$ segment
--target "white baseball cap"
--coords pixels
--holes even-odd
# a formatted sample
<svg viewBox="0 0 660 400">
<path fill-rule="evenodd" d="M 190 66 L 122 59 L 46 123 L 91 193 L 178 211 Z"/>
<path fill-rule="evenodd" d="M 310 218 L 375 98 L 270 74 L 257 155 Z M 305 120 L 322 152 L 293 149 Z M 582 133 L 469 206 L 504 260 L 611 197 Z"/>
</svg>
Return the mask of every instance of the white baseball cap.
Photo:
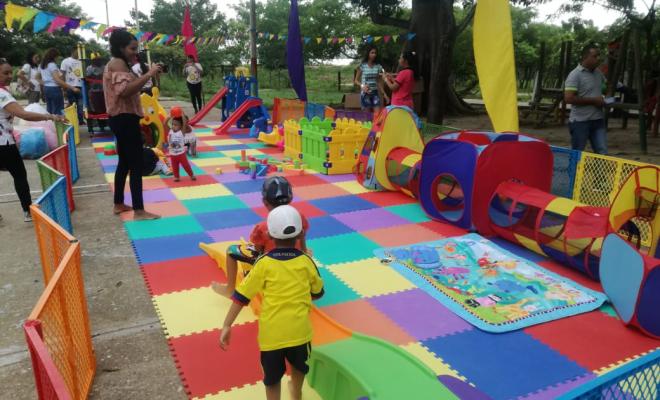
<svg viewBox="0 0 660 400">
<path fill-rule="evenodd" d="M 289 205 L 283 205 L 275 208 L 268 214 L 267 221 L 268 232 L 271 237 L 277 239 L 289 239 L 298 236 L 302 231 L 302 219 L 298 211 L 293 207 Z"/>
</svg>

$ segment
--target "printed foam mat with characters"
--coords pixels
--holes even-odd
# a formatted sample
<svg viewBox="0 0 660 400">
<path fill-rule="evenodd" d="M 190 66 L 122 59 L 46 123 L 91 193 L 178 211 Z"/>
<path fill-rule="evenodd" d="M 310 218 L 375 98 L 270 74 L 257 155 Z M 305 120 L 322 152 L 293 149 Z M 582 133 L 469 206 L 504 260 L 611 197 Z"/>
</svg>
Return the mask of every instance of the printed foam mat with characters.
<svg viewBox="0 0 660 400">
<path fill-rule="evenodd" d="M 591 290 L 547 270 L 538 265 L 505 250 L 477 234 L 468 234 L 463 236 L 408 246 L 374 250 L 376 255 L 403 275 L 414 282 L 462 318 L 482 330 L 492 332 L 505 332 L 594 310 L 600 307 L 607 300 L 604 294 Z"/>
</svg>

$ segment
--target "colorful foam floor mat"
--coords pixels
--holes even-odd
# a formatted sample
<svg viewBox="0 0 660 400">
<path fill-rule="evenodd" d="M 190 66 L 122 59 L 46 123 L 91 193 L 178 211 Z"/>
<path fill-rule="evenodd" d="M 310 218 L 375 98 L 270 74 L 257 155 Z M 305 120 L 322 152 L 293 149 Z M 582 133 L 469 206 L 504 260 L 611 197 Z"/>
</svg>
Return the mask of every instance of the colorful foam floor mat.
<svg viewBox="0 0 660 400">
<path fill-rule="evenodd" d="M 438 375 L 452 375 L 471 384 L 494 399 L 551 399 L 657 347 L 660 343 L 622 325 L 610 307 L 505 333 L 489 333 L 475 328 L 394 269 L 383 265 L 373 253 L 375 249 L 410 245 L 467 234 L 463 230 L 428 219 L 415 200 L 399 193 L 367 191 L 349 175 L 327 176 L 307 171 L 304 175 L 294 172 L 285 173 L 294 187 L 295 205 L 309 220 L 308 242 L 325 283 L 325 296 L 316 303 L 327 315 L 354 331 L 377 337 L 399 346 L 427 365 Z M 126 232 L 130 239 L 184 385 L 190 398 L 217 399 L 253 399 L 263 397 L 262 376 L 256 339 L 257 321 L 249 309 L 242 312 L 233 331 L 231 349 L 223 352 L 218 345 L 220 328 L 230 301 L 217 296 L 210 288 L 210 282 L 227 280 L 214 261 L 202 252 L 198 243 L 235 241 L 248 236 L 253 225 L 267 215 L 261 201 L 261 179 L 253 180 L 235 170 L 234 165 L 242 150 L 256 157 L 282 157 L 279 151 L 250 139 L 244 131 L 233 130 L 226 136 L 215 136 L 211 127 L 196 129 L 199 156 L 190 160 L 199 179 L 192 181 L 182 174 L 181 182 L 175 183 L 172 177 L 152 176 L 144 179 L 144 196 L 147 209 L 163 216 L 160 220 L 135 222 L 124 214 Z M 591 289 L 601 290 L 598 284 L 562 266 L 499 239 L 493 239 L 499 246 Z M 117 157 L 103 155 L 103 146 L 113 138 L 99 137 L 92 140 L 108 182 L 112 183 Z M 319 398 L 315 393 L 306 388 L 307 399 Z"/>
<path fill-rule="evenodd" d="M 486 332 L 506 332 L 594 310 L 600 307 L 607 299 L 604 294 L 583 287 L 575 283 L 501 248 L 489 240 L 473 233 L 462 236 L 409 246 L 376 250 L 375 255 L 384 263 L 388 264 L 465 320 Z"/>
</svg>

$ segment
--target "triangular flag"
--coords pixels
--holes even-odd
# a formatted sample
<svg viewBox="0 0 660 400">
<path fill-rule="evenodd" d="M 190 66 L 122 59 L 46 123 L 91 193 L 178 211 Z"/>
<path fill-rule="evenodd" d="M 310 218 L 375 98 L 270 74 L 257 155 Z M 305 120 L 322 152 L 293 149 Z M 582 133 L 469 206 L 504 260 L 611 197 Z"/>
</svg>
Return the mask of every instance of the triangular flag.
<svg viewBox="0 0 660 400">
<path fill-rule="evenodd" d="M 337 37 L 333 37 L 332 40 L 332 44 L 336 44 L 338 42 L 338 38 Z"/>
<path fill-rule="evenodd" d="M 377 42 L 382 39 L 382 36 L 375 36 L 374 38 L 374 42 Z"/>
<path fill-rule="evenodd" d="M 110 26 L 112 27 L 108 27 L 103 31 L 102 35 L 105 36 L 106 36 L 112 33 L 118 27 Z"/>
<path fill-rule="evenodd" d="M 155 42 L 159 41 L 164 35 L 159 33 L 160 34 L 157 34 L 151 39 L 150 40 L 152 43 Z"/>
<path fill-rule="evenodd" d="M 28 8 L 10 3 L 5 6 L 5 23 L 7 29 L 11 29 L 14 21 L 21 21 L 24 15 L 28 12 Z"/>
<path fill-rule="evenodd" d="M 80 26 L 81 20 L 79 19 L 74 19 L 72 18 L 67 22 L 63 28 L 63 32 L 68 34 L 72 30 L 76 29 Z"/>
<path fill-rule="evenodd" d="M 323 39 L 323 38 L 318 37 L 317 39 L 316 37 L 317 44 L 320 44 Z"/>
<path fill-rule="evenodd" d="M 366 37 L 366 43 L 372 43 L 373 41 L 373 37 L 369 35 L 369 36 Z"/>
<path fill-rule="evenodd" d="M 354 37 L 347 37 L 346 40 L 347 43 L 350 44 L 352 43 L 354 39 L 352 38 Z"/>
<path fill-rule="evenodd" d="M 344 37 L 342 37 L 338 39 L 338 43 L 343 44 L 341 43 L 345 42 L 346 38 Z"/>
<path fill-rule="evenodd" d="M 98 39 L 99 38 L 104 34 L 102 33 L 107 29 L 107 25 L 103 24 L 99 24 L 96 31 Z"/>
<path fill-rule="evenodd" d="M 305 44 L 308 44 L 311 40 L 311 38 L 309 37 L 304 37 L 303 40 Z"/>
<path fill-rule="evenodd" d="M 392 38 L 392 39 L 395 43 L 398 39 L 400 35 L 393 35 Z"/>
<path fill-rule="evenodd" d="M 84 25 L 81 20 L 81 29 L 85 29 L 94 30 L 99 24 L 95 22 L 91 21 L 85 21 Z"/>
<path fill-rule="evenodd" d="M 384 43 L 388 43 L 391 38 L 391 36 L 390 35 L 386 35 L 384 36 L 383 37 Z"/>
<path fill-rule="evenodd" d="M 38 33 L 47 27 L 56 17 L 54 14 L 42 11 L 40 11 L 36 16 L 33 25 L 33 29 L 34 33 Z"/>
<path fill-rule="evenodd" d="M 416 35 L 416 33 L 413 33 L 411 32 L 407 34 L 407 40 L 412 40 Z"/>
<path fill-rule="evenodd" d="M 36 15 L 39 11 L 39 10 L 32 8 L 27 8 L 25 14 L 21 17 L 20 22 L 19 30 L 22 30 L 28 22 L 30 22 Z"/>
<path fill-rule="evenodd" d="M 275 36 L 274 34 L 270 34 L 269 37 L 270 40 L 273 40 Z"/>
<path fill-rule="evenodd" d="M 167 39 L 164 43 L 165 45 L 169 45 L 170 44 L 176 39 L 176 35 L 169 35 Z"/>
<path fill-rule="evenodd" d="M 144 36 L 145 32 L 140 31 L 136 31 L 138 32 L 133 33 L 136 38 L 136 40 L 141 41 L 141 38 Z"/>
<path fill-rule="evenodd" d="M 287 39 L 287 35 L 280 35 L 279 38 L 281 40 L 286 41 Z"/>
<path fill-rule="evenodd" d="M 48 33 L 52 33 L 66 25 L 70 19 L 71 18 L 69 18 L 65 16 L 59 15 L 55 17 L 47 31 Z"/>
</svg>

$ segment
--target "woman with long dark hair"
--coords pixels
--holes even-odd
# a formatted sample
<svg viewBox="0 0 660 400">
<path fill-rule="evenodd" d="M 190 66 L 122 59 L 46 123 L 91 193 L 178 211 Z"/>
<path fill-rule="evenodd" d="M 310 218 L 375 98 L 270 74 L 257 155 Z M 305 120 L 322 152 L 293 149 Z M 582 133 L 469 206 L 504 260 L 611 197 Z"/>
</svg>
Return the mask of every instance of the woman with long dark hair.
<svg viewBox="0 0 660 400">
<path fill-rule="evenodd" d="M 39 66 L 41 58 L 39 54 L 31 50 L 27 55 L 26 62 L 18 73 L 19 87 L 19 91 L 27 97 L 28 104 L 39 103 L 41 96 L 41 87 L 43 84 L 39 70 Z"/>
<path fill-rule="evenodd" d="M 58 68 L 55 60 L 59 55 L 58 49 L 51 48 L 46 51 L 43 57 L 40 67 L 40 72 L 44 87 L 44 93 L 46 101 L 47 109 L 50 114 L 55 114 L 62 115 L 64 107 L 64 97 L 61 89 L 66 89 L 75 94 L 80 94 L 80 89 L 66 83 L 61 72 Z"/>
<path fill-rule="evenodd" d="M 392 105 L 405 106 L 415 109 L 414 108 L 412 93 L 417 75 L 417 56 L 415 52 L 411 51 L 407 51 L 401 54 L 399 61 L 399 71 L 396 76 L 396 78 L 388 74 L 384 76 L 384 81 L 392 91 Z"/>
<path fill-rule="evenodd" d="M 383 89 L 381 75 L 383 69 L 379 61 L 378 49 L 374 46 L 369 46 L 366 50 L 365 54 L 355 76 L 354 84 L 360 87 L 361 91 L 361 105 L 363 110 L 378 113 L 381 107 L 381 94 L 386 104 L 389 100 Z"/>
<path fill-rule="evenodd" d="M 109 39 L 111 53 L 113 57 L 107 65 L 103 76 L 104 92 L 107 112 L 109 116 L 109 125 L 117 140 L 117 151 L 119 160 L 114 179 L 114 204 L 113 213 L 118 214 L 133 210 L 135 219 L 156 219 L 160 217 L 144 210 L 142 187 L 142 175 L 143 163 L 141 130 L 139 123 L 143 113 L 139 95 L 144 84 L 155 76 L 160 73 L 160 67 L 156 65 L 152 66 L 147 73 L 139 77 L 131 71 L 131 65 L 135 64 L 138 51 L 138 42 L 134 35 L 122 29 L 117 29 L 112 32 Z M 124 190 L 127 177 L 130 173 L 132 208 L 124 203 Z"/>
</svg>

